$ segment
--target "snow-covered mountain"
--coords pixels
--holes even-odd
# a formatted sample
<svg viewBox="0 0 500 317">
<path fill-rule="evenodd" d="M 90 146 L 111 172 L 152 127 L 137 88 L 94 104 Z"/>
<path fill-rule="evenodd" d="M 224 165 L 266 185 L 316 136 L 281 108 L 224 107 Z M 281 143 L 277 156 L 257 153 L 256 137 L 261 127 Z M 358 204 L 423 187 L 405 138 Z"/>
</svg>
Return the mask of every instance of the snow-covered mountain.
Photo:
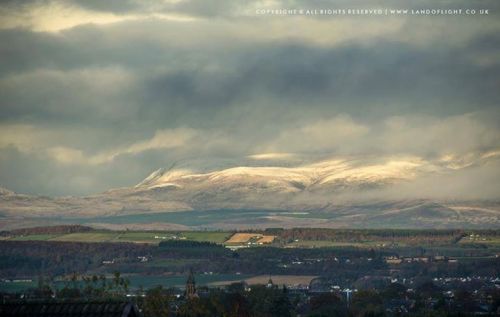
<svg viewBox="0 0 500 317">
<path fill-rule="evenodd" d="M 200 173 L 189 169 L 172 169 L 168 170 L 160 169 L 154 172 L 133 188 L 134 192 L 143 196 L 148 195 L 161 199 L 165 197 L 186 203 L 194 209 L 201 210 L 222 208 L 253 209 L 257 208 L 278 209 L 304 209 L 319 208 L 327 204 L 338 202 L 336 196 L 358 193 L 364 190 L 383 188 L 412 180 L 418 175 L 433 171 L 438 168 L 416 159 L 394 159 L 389 161 L 366 164 L 353 160 L 331 160 L 293 167 L 271 166 L 241 166 Z"/>
<path fill-rule="evenodd" d="M 347 226 L 353 224 L 370 226 L 371 223 L 390 223 L 391 219 L 403 225 L 407 222 L 414 227 L 418 222 L 439 225 L 439 221 L 461 225 L 469 223 L 500 227 L 500 208 L 498 202 L 488 203 L 438 202 L 416 196 L 408 196 L 406 190 L 423 178 L 433 175 L 450 173 L 448 165 L 411 157 L 393 157 L 368 160 L 350 159 L 337 159 L 296 165 L 286 164 L 239 166 L 198 170 L 186 164 L 179 164 L 166 169 L 158 169 L 135 186 L 110 190 L 100 194 L 84 197 L 61 197 L 57 198 L 22 195 L 2 189 L 0 193 L 0 213 L 7 219 L 14 217 L 45 217 L 49 216 L 81 218 L 110 217 L 168 212 L 230 210 L 240 211 L 251 210 L 265 210 L 269 212 L 295 212 L 316 213 L 308 223 L 306 216 L 293 219 L 282 214 L 264 217 L 261 222 L 277 225 L 281 223 L 304 225 Z M 325 222 L 317 221 L 317 214 L 326 219 L 336 219 Z"/>
<path fill-rule="evenodd" d="M 235 167 L 204 173 L 197 173 L 193 171 L 184 169 L 168 170 L 160 169 L 154 172 L 136 186 L 136 188 L 151 189 L 165 187 L 183 188 L 190 185 L 194 186 L 202 184 L 211 186 L 215 185 L 227 187 L 251 185 L 263 187 L 269 190 L 285 192 L 299 192 L 306 189 L 311 190 L 319 189 L 341 183 L 349 185 L 393 183 L 399 181 L 414 178 L 417 173 L 423 172 L 431 167 L 417 160 L 392 160 L 382 164 L 360 165 L 355 161 L 334 160 L 296 167 L 265 166 L 261 167 Z"/>
</svg>

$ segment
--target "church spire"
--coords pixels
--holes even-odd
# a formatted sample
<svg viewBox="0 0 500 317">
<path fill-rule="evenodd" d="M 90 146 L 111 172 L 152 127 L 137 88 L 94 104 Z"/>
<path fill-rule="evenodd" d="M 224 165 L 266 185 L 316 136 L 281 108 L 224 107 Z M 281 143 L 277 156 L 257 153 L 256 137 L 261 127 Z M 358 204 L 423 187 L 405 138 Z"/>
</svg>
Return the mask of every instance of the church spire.
<svg viewBox="0 0 500 317">
<path fill-rule="evenodd" d="M 192 269 L 190 269 L 188 277 L 186 283 L 186 289 L 185 294 L 186 292 L 186 297 L 190 299 L 197 297 L 198 297 L 197 293 L 196 292 L 196 287 L 194 275 Z"/>
<path fill-rule="evenodd" d="M 267 284 L 267 288 L 272 288 L 274 285 L 272 280 L 271 275 L 269 275 L 269 279 Z"/>
</svg>

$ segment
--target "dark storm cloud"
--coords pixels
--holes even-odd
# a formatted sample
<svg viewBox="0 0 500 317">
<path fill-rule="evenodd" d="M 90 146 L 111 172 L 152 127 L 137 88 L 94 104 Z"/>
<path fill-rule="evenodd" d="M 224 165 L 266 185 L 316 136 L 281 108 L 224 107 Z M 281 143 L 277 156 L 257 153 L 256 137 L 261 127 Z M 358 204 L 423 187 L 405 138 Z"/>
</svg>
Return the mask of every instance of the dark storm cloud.
<svg viewBox="0 0 500 317">
<path fill-rule="evenodd" d="M 302 118 L 346 113 L 362 117 L 428 113 L 440 115 L 449 115 L 476 110 L 479 104 L 483 109 L 497 106 L 500 97 L 496 92 L 498 64 L 485 66 L 470 60 L 470 55 L 477 51 L 477 39 L 465 44 L 459 49 L 421 49 L 411 44 L 389 41 L 344 44 L 337 47 L 321 47 L 300 43 L 255 44 L 253 48 L 229 47 L 231 59 L 211 53 L 201 57 L 182 48 L 141 43 L 140 38 L 133 38 L 134 44 L 116 43 L 118 53 L 97 38 L 92 48 L 85 47 L 86 38 L 98 31 L 94 28 L 71 31 L 71 37 L 41 34 L 38 38 L 26 31 L 16 31 L 25 36 L 12 51 L 20 51 L 24 54 L 7 56 L 3 65 L 25 65 L 11 71 L 25 73 L 27 69 L 57 69 L 60 73 L 43 72 L 17 80 L 13 85 L 1 85 L 3 121 L 12 121 L 28 119 L 33 121 L 84 124 L 94 126 L 130 126 L 130 120 L 150 131 L 177 122 L 207 128 L 232 129 L 227 120 L 243 120 L 237 117 L 228 118 L 226 113 L 232 109 L 241 109 L 248 114 L 253 112 L 275 114 L 290 112 Z M 101 68 L 115 65 L 121 67 L 130 79 L 113 94 L 102 94 L 100 87 L 88 84 L 112 80 L 111 76 L 97 77 L 113 71 Z M 172 70 L 151 74 L 146 71 L 160 64 L 168 65 L 172 57 L 182 55 Z M 82 68 L 100 70 L 85 77 L 77 71 Z M 148 59 L 151 50 L 164 53 Z M 291 115 L 283 115 L 283 126 Z M 195 60 L 199 67 L 187 66 Z M 11 39 L 14 32 L 5 32 Z M 495 49 L 494 45 L 489 43 L 489 50 Z M 213 64 L 219 65 L 214 69 L 209 68 Z M 106 33 L 101 38 L 110 38 Z M 270 116 L 275 124 L 276 117 Z"/>
<path fill-rule="evenodd" d="M 375 113 L 380 116 L 405 114 L 409 112 L 447 115 L 476 110 L 479 104 L 483 109 L 495 107 L 500 100 L 496 90 L 500 65 L 484 66 L 472 63 L 468 59 L 469 50 L 475 50 L 475 46 L 466 46 L 460 52 L 452 51 L 431 52 L 418 50 L 411 45 L 392 42 L 378 42 L 368 46 L 350 45 L 333 49 L 283 44 L 285 45 L 260 46 L 250 53 L 243 53 L 237 62 L 225 66 L 232 70 L 230 74 L 213 72 L 193 71 L 162 75 L 147 82 L 147 93 L 149 104 L 165 101 L 165 107 L 178 105 L 187 108 L 198 108 L 202 110 L 217 111 L 231 105 L 242 105 L 241 101 L 252 100 L 266 96 L 268 101 L 265 106 L 270 112 L 275 106 L 278 111 L 292 110 L 297 107 L 303 108 L 305 112 L 348 113 L 359 116 Z"/>
<path fill-rule="evenodd" d="M 478 104 L 488 107 L 494 106 L 500 101 L 496 89 L 499 63 L 484 65 L 469 59 L 480 52 L 494 52 L 500 48 L 492 33 L 476 37 L 461 47 L 421 48 L 412 44 L 393 41 L 377 41 L 346 44 L 331 48 L 313 46 L 306 43 L 255 43 L 252 48 L 226 47 L 226 55 L 219 56 L 217 51 L 207 53 L 203 56 L 186 48 L 150 43 L 138 37 L 125 38 L 111 46 L 106 43 L 113 33 L 90 27 L 61 35 L 35 34 L 25 31 L 2 31 L 0 39 L 11 44 L 2 49 L 0 67 L 6 75 L 36 69 L 54 69 L 66 71 L 82 68 L 120 66 L 131 72 L 133 77 L 138 79 L 132 95 L 128 89 L 116 97 L 118 102 L 140 99 L 135 101 L 143 113 L 156 117 L 154 108 L 161 112 L 185 107 L 215 110 L 243 101 L 265 96 L 270 98 L 269 106 L 278 105 L 283 101 L 308 103 L 310 108 L 334 107 L 336 111 L 358 114 L 375 111 L 383 115 L 388 112 L 429 111 L 435 109 L 442 114 L 457 113 L 473 109 Z M 47 106 L 42 106 L 24 94 L 25 87 L 18 86 L 22 92 L 16 94 L 16 90 L 2 91 L 4 119 L 28 115 L 35 118 L 47 111 Z M 41 86 L 56 86 L 43 88 L 57 100 L 57 96 L 70 94 L 71 89 L 60 89 L 57 82 L 46 82 L 40 77 Z M 170 60 L 177 60 L 172 71 L 151 75 L 146 72 L 158 65 L 171 65 Z M 58 115 L 57 107 L 61 107 L 60 117 L 68 113 L 68 100 L 63 100 L 48 116 Z M 75 113 L 68 114 L 84 121 L 86 106 L 75 105 Z M 214 63 L 220 66 L 217 70 L 204 70 Z M 94 39 L 93 46 L 85 45 L 90 37 Z M 74 100 L 77 105 L 87 100 Z M 22 98 L 29 98 L 24 106 Z M 231 59 L 225 58 L 229 50 Z M 188 66 L 195 62 L 196 67 Z"/>
</svg>

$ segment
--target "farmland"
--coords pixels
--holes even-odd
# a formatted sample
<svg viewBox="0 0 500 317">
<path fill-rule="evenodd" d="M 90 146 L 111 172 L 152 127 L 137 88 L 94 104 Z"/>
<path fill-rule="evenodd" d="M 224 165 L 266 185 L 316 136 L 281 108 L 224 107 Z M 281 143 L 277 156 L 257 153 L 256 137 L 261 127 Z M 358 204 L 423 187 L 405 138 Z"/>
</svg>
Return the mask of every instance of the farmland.
<svg viewBox="0 0 500 317">
<path fill-rule="evenodd" d="M 499 243 L 500 231 L 426 230 L 371 230 L 308 228 L 255 230 L 251 231 L 112 231 L 74 225 L 69 227 L 40 227 L 0 233 L 0 291 L 14 292 L 36 287 L 39 275 L 47 276 L 55 287 L 64 286 L 72 274 L 77 273 L 81 276 L 100 276 L 111 277 L 116 271 L 129 280 L 131 289 L 161 285 L 165 287 L 182 287 L 189 270 L 195 271 L 198 286 L 221 286 L 244 280 L 248 284 L 266 284 L 270 274 L 275 284 L 306 285 L 316 276 L 332 281 L 332 285 L 344 285 L 350 287 L 357 281 L 362 284 L 364 276 L 370 275 L 390 277 L 393 271 L 406 278 L 423 274 L 429 278 L 454 277 L 468 276 L 473 273 L 479 276 L 498 276 L 500 247 Z M 399 259 L 391 262 L 386 259 Z"/>
<path fill-rule="evenodd" d="M 268 244 L 273 242 L 275 238 L 275 236 L 269 235 L 265 235 L 258 233 L 235 233 L 224 243 L 229 244 L 244 244 L 246 243 L 262 245 L 263 244 Z"/>
<path fill-rule="evenodd" d="M 94 230 L 90 232 L 83 232 L 52 234 L 28 234 L 4 236 L 2 240 L 7 241 L 54 241 L 77 242 L 123 242 L 142 243 L 157 244 L 162 241 L 174 239 L 197 241 L 204 241 L 218 243 L 223 243 L 232 234 L 228 232 L 213 232 L 191 231 L 180 232 L 152 231 L 120 231 Z"/>
<path fill-rule="evenodd" d="M 157 244 L 165 240 L 183 240 L 203 242 L 209 242 L 221 244 L 244 244 L 253 241 L 259 244 L 269 244 L 273 242 L 275 236 L 258 233 L 236 233 L 220 231 L 182 231 L 178 232 L 170 231 L 121 231 L 99 230 L 93 230 L 89 232 L 60 233 L 46 234 L 16 234 L 3 236 L 1 240 L 8 241 L 54 241 L 77 242 L 121 242 L 142 243 Z"/>
<path fill-rule="evenodd" d="M 490 249 L 500 249 L 500 233 L 496 230 L 473 231 L 451 230 L 393 230 L 333 229 L 306 228 L 286 229 L 272 229 L 236 232 L 232 231 L 139 231 L 129 230 L 115 231 L 79 226 L 75 226 L 72 231 L 52 229 L 54 227 L 42 227 L 9 232 L 2 232 L 0 236 L 1 241 L 39 241 L 72 242 L 107 243 L 136 243 L 156 245 L 163 241 L 178 240 L 215 243 L 225 245 L 232 248 L 267 246 L 290 248 L 340 248 L 383 249 L 412 248 L 424 247 L 438 251 L 448 248 L 453 248 L 460 252 L 468 248 L 486 247 Z"/>
</svg>

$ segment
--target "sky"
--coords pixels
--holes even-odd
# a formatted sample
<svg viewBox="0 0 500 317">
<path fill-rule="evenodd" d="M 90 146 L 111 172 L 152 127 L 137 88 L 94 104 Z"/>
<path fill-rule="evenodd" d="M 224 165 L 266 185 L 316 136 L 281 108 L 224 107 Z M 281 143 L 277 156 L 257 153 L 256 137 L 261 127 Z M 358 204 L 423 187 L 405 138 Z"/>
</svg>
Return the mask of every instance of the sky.
<svg viewBox="0 0 500 317">
<path fill-rule="evenodd" d="M 201 171 L 241 165 L 292 166 L 338 157 L 374 158 L 413 157 L 449 167 L 446 181 L 454 184 L 456 198 L 472 191 L 482 198 L 499 198 L 500 178 L 500 4 L 497 0 L 417 1 L 403 0 L 371 1 L 229 0 L 111 1 L 91 0 L 42 1 L 3 1 L 0 5 L 0 186 L 22 193 L 57 196 L 95 194 L 111 188 L 133 186 L 158 168 L 184 164 Z M 476 9 L 475 15 L 369 15 L 273 14 L 272 10 L 285 9 Z M 479 14 L 480 9 L 488 9 L 488 14 Z"/>
</svg>

